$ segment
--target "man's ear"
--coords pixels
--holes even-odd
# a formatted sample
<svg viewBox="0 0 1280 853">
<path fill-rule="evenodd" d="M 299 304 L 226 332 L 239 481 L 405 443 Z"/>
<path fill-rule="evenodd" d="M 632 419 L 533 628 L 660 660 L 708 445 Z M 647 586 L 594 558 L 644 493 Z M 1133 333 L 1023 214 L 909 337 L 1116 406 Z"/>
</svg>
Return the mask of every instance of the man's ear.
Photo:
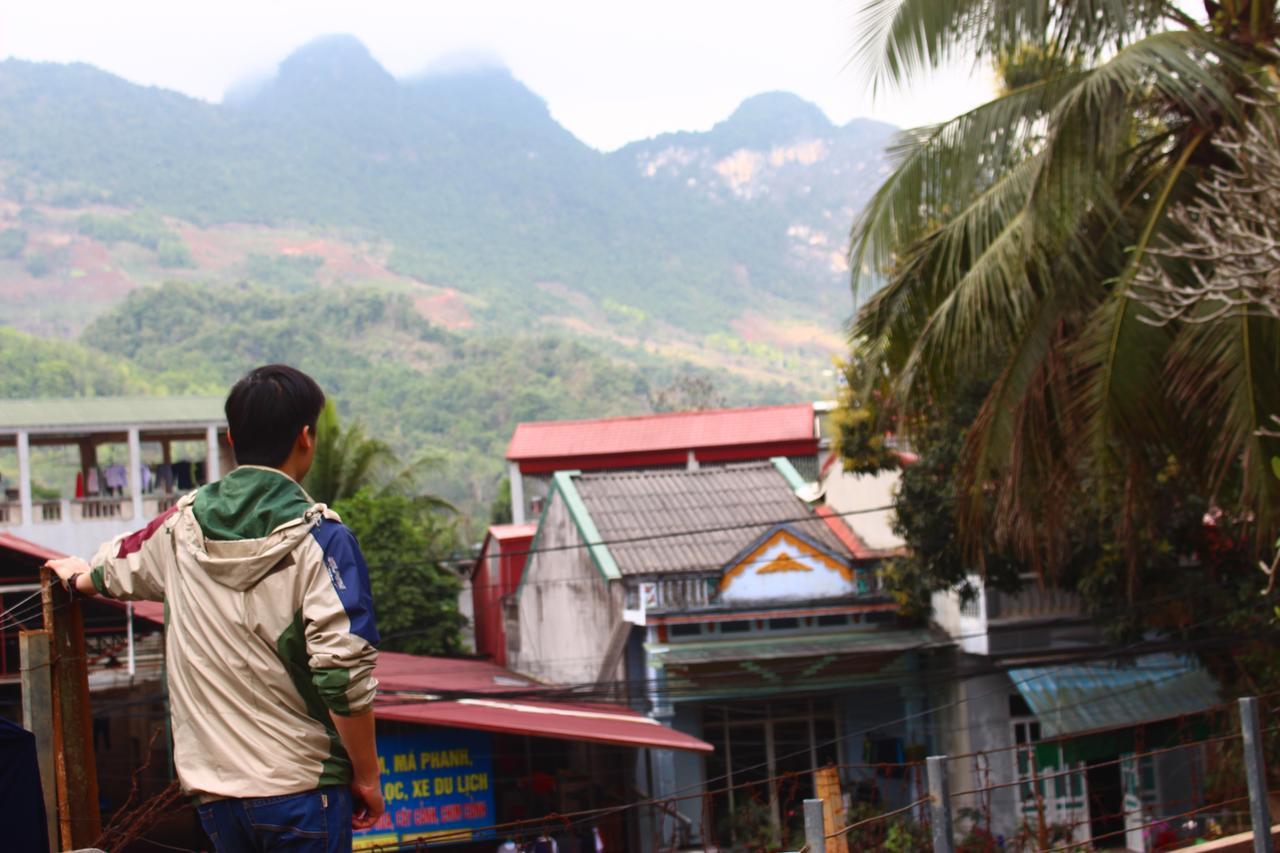
<svg viewBox="0 0 1280 853">
<path fill-rule="evenodd" d="M 234 441 L 229 427 L 226 433 L 226 438 L 229 446 L 234 450 Z"/>
<path fill-rule="evenodd" d="M 297 441 L 297 446 L 304 451 L 310 451 L 317 441 L 312 427 L 308 425 L 304 425 L 299 434 Z"/>
</svg>

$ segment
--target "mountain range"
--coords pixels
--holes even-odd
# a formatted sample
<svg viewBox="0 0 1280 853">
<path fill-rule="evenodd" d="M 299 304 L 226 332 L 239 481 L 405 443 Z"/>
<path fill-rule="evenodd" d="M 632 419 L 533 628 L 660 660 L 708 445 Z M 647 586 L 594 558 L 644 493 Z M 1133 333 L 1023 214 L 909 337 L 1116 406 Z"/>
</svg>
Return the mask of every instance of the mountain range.
<svg viewBox="0 0 1280 853">
<path fill-rule="evenodd" d="M 0 64 L 0 153 L 5 197 L 20 206 L 143 208 L 200 228 L 234 223 L 328 231 L 327 235 L 384 245 L 392 273 L 473 296 L 482 313 L 506 321 L 576 313 L 582 300 L 691 331 L 726 330 L 751 307 L 836 329 L 851 309 L 842 251 L 853 214 L 885 174 L 884 148 L 894 128 L 864 119 L 836 127 L 813 105 L 785 92 L 756 95 L 708 132 L 667 134 L 605 154 L 588 147 L 553 120 L 544 101 L 502 68 L 397 81 L 351 36 L 331 36 L 306 45 L 282 62 L 274 78 L 219 105 L 136 85 L 86 65 L 53 65 L 10 60 Z"/>
</svg>

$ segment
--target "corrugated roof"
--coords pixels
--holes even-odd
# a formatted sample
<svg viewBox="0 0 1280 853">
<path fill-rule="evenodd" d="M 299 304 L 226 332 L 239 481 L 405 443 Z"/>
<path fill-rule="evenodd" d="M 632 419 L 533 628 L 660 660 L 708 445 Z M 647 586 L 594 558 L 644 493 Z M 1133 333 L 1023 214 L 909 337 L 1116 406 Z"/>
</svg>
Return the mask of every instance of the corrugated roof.
<svg viewBox="0 0 1280 853">
<path fill-rule="evenodd" d="M 723 567 L 780 522 L 793 522 L 790 526 L 833 555 L 846 560 L 854 557 L 844 543 L 793 491 L 774 465 L 766 462 L 697 470 L 669 470 L 583 474 L 573 477 L 576 490 L 622 575 L 683 572 L 712 572 Z"/>
<path fill-rule="evenodd" d="M 133 396 L 44 399 L 0 399 L 0 430 L 17 429 L 112 427 L 182 424 L 202 425 L 225 422 L 223 397 L 200 397 L 188 396 L 170 397 Z"/>
<path fill-rule="evenodd" d="M 36 560 L 42 561 L 61 558 L 67 555 L 6 532 L 0 532 L 0 549 L 16 552 Z"/>
<path fill-rule="evenodd" d="M 699 752 L 712 752 L 714 748 L 706 742 L 663 725 L 625 707 L 594 704 L 521 700 L 515 701 L 474 698 L 454 701 L 439 701 L 405 704 L 382 701 L 375 704 L 375 715 L 380 720 L 486 731 L 580 742 L 593 742 L 640 748 L 672 749 Z"/>
<path fill-rule="evenodd" d="M 566 421 L 529 422 L 518 424 L 507 449 L 506 458 L 514 461 L 581 456 L 616 455 L 663 451 L 693 450 L 742 445 L 761 445 L 816 440 L 812 403 L 779 406 L 670 413 L 618 418 Z"/>
<path fill-rule="evenodd" d="M 1044 735 L 1053 737 L 1173 718 L 1204 711 L 1219 703 L 1218 688 L 1211 676 L 1192 658 L 1165 653 L 1140 656 L 1127 663 L 1094 663 L 1011 669 L 1008 675 L 1038 718 Z"/>
<path fill-rule="evenodd" d="M 377 719 L 411 723 L 536 736 L 575 741 L 593 741 L 628 746 L 705 751 L 713 748 L 699 739 L 677 732 L 625 707 L 593 703 L 551 701 L 523 698 L 523 694 L 533 694 L 554 689 L 486 660 L 422 656 L 380 651 L 375 671 L 381 689 L 374 708 Z M 441 696 L 460 693 L 474 695 L 461 698 L 412 701 L 412 693 Z"/>
<path fill-rule="evenodd" d="M 540 683 L 513 672 L 487 659 L 439 657 L 380 651 L 374 674 L 384 695 L 390 697 L 396 692 L 405 691 L 417 693 L 510 693 L 514 691 L 537 691 L 546 688 Z"/>
</svg>

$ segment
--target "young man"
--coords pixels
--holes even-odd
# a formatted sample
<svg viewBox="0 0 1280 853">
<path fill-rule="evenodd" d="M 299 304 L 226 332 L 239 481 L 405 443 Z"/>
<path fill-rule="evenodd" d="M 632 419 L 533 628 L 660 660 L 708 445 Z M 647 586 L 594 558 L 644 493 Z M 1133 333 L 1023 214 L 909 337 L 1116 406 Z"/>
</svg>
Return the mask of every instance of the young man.
<svg viewBox="0 0 1280 853">
<path fill-rule="evenodd" d="M 311 500 L 299 484 L 311 466 L 316 446 L 315 428 L 325 395 L 308 375 L 285 365 L 270 365 L 252 371 L 233 386 L 225 405 L 231 442 L 240 468 L 188 495 L 141 530 L 107 542 L 89 564 L 75 556 L 48 562 L 73 594 L 165 601 L 166 648 L 175 762 L 182 786 L 196 797 L 201 821 L 219 853 L 272 850 L 349 851 L 353 830 L 371 827 L 384 811 L 376 753 L 372 707 L 376 686 L 373 674 L 378 640 L 366 567 L 355 538 L 332 511 Z"/>
</svg>

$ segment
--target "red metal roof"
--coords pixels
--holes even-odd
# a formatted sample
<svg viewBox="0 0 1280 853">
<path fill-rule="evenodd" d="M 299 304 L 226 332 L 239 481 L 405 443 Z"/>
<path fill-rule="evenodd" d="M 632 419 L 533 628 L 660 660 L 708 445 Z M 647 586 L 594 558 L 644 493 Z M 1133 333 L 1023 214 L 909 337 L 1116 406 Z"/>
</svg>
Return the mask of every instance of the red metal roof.
<svg viewBox="0 0 1280 853">
<path fill-rule="evenodd" d="M 713 752 L 713 747 L 703 741 L 660 724 L 635 712 L 615 706 L 589 704 L 477 698 L 460 700 L 387 705 L 381 703 L 374 708 L 377 719 L 541 737 L 563 740 L 596 742 L 635 747 L 647 747 L 704 752 Z"/>
<path fill-rule="evenodd" d="M 870 548 L 852 528 L 844 517 L 838 514 L 828 505 L 823 504 L 815 507 L 815 511 L 826 523 L 829 527 L 853 553 L 856 559 L 880 558 L 894 556 L 904 556 L 907 552 L 905 547 L 882 549 Z"/>
<path fill-rule="evenodd" d="M 21 538 L 8 533 L 0 533 L 0 549 L 10 550 L 41 561 L 61 558 L 67 555 Z M 137 601 L 133 603 L 135 616 L 155 623 L 163 626 L 163 602 Z M 124 609 L 125 602 L 105 597 L 97 597 L 96 602 Z"/>
<path fill-rule="evenodd" d="M 42 561 L 62 558 L 66 555 L 8 533 L 0 533 L 0 548 L 11 550 Z"/>
<path fill-rule="evenodd" d="M 476 693 L 550 689 L 539 682 L 511 671 L 487 659 L 435 657 L 380 651 L 375 674 L 384 695 L 391 691 L 402 691 L 426 693 L 449 692 Z"/>
<path fill-rule="evenodd" d="M 430 657 L 380 651 L 375 673 L 380 690 L 375 709 L 376 718 L 383 720 L 535 736 L 566 740 L 602 742 L 629 746 L 711 751 L 710 744 L 666 727 L 628 709 L 612 705 L 531 700 L 497 695 L 487 699 L 483 693 L 510 694 L 515 691 L 537 692 L 554 689 L 483 659 Z M 414 694 L 430 694 L 444 692 L 458 692 L 482 695 L 454 700 L 414 701 Z"/>
<path fill-rule="evenodd" d="M 517 425 L 505 457 L 513 461 L 640 454 L 733 447 L 746 445 L 761 446 L 797 444 L 816 441 L 813 406 L 809 403 L 776 406 L 673 413 L 591 420 L 528 422 Z"/>
<path fill-rule="evenodd" d="M 815 511 L 835 534 L 849 549 L 857 559 L 866 559 L 875 555 L 855 533 L 841 516 L 837 515 L 829 506 L 824 504 L 815 507 Z"/>
<path fill-rule="evenodd" d="M 528 523 L 526 524 L 511 524 L 491 525 L 488 531 L 489 535 L 496 540 L 503 541 L 514 539 L 533 537 L 537 531 L 537 523 Z"/>
</svg>

